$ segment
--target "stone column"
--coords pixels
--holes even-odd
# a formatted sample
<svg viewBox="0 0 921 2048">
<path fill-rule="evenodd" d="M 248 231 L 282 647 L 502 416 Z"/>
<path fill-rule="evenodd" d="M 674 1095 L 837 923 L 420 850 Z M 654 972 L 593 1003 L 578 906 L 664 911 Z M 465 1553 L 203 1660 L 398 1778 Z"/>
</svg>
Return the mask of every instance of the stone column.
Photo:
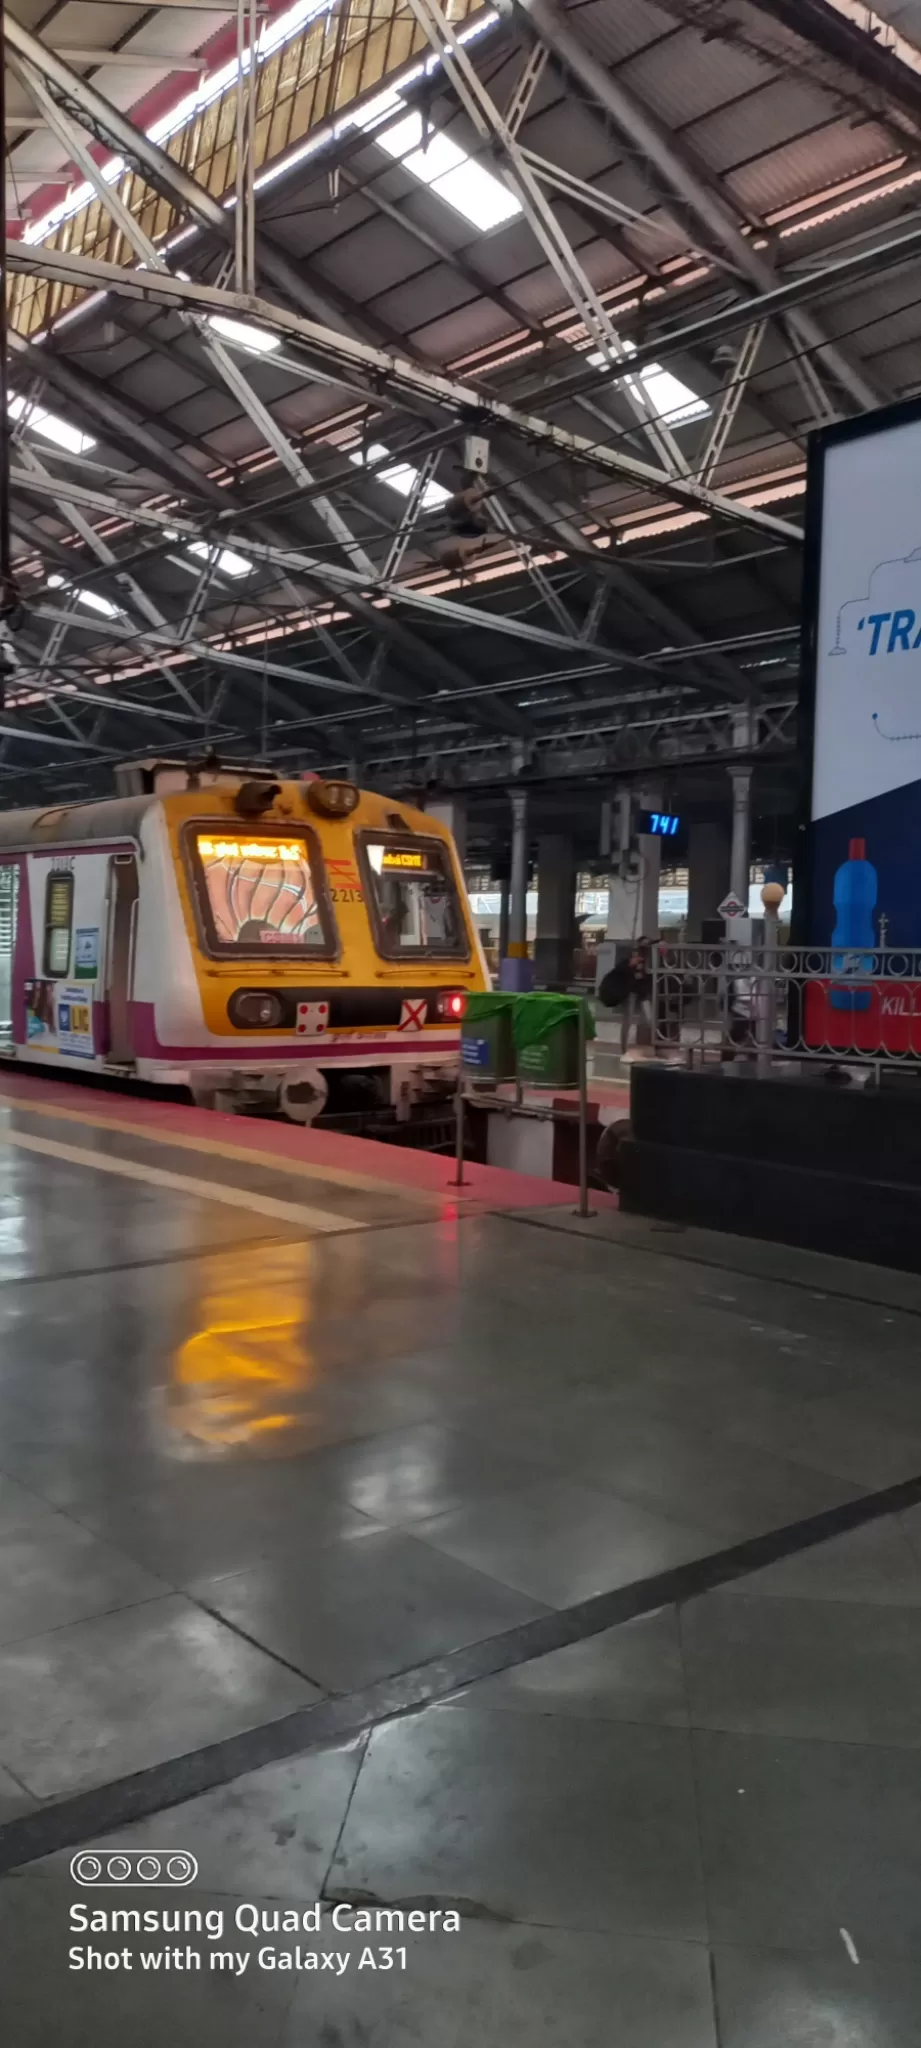
<svg viewBox="0 0 921 2048">
<path fill-rule="evenodd" d="M 733 806 L 730 875 L 731 888 L 745 907 L 746 917 L 748 913 L 751 861 L 751 795 L 752 767 L 730 766 L 728 770 L 732 785 Z"/>
<path fill-rule="evenodd" d="M 730 882 L 730 844 L 728 828 L 722 820 L 693 822 L 689 829 L 689 880 L 686 934 L 689 941 L 699 941 L 704 921 L 716 919 L 720 904 L 726 896 Z"/>
<path fill-rule="evenodd" d="M 465 797 L 456 797 L 451 799 L 428 802 L 426 806 L 426 813 L 452 833 L 461 867 L 465 865 L 467 845 L 467 803 Z"/>
<path fill-rule="evenodd" d="M 567 988 L 572 978 L 575 935 L 575 864 L 572 840 L 566 835 L 554 834 L 541 837 L 538 843 L 538 898 L 534 969 L 537 986 Z"/>
<path fill-rule="evenodd" d="M 528 818 L 527 790 L 514 787 L 511 792 L 512 824 L 508 951 L 500 964 L 500 986 L 506 989 L 523 991 L 531 988 L 533 979 L 527 947 Z"/>
<path fill-rule="evenodd" d="M 641 938 L 655 939 L 659 936 L 658 903 L 661 862 L 661 839 L 651 835 L 639 835 L 636 845 L 639 872 L 625 878 L 614 870 L 609 877 L 608 915 L 604 940 L 597 946 L 596 986 L 623 955 L 631 943 Z M 637 807 L 642 810 L 661 810 L 661 792 L 645 790 L 637 797 Z"/>
</svg>

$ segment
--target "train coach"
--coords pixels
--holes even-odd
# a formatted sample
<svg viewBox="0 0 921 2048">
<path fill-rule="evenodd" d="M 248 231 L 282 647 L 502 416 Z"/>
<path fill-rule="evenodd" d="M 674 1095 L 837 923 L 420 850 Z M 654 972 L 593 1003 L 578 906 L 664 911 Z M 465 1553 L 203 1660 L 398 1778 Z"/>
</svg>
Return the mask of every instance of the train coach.
<svg viewBox="0 0 921 2048">
<path fill-rule="evenodd" d="M 314 777 L 292 782 L 244 769 L 151 762 L 121 770 L 113 799 L 0 814 L 0 1054 L 55 1072 L 92 1071 L 189 1091 L 200 1104 L 277 1112 L 304 1124 L 344 1103 L 352 1116 L 412 1118 L 453 1090 L 460 1058 L 460 1023 L 468 993 L 487 986 L 485 965 L 450 832 L 425 812 L 343 781 Z"/>
</svg>

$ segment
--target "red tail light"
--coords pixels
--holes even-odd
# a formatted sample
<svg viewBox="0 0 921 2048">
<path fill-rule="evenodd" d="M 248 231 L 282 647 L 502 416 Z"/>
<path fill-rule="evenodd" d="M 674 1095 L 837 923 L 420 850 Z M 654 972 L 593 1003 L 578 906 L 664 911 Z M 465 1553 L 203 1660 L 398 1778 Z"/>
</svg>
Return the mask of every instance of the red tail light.
<svg viewBox="0 0 921 2048">
<path fill-rule="evenodd" d="M 440 1017 L 452 1020 L 461 1020 L 466 1012 L 467 998 L 465 992 L 455 991 L 443 992 L 439 997 L 438 1006 Z"/>
</svg>

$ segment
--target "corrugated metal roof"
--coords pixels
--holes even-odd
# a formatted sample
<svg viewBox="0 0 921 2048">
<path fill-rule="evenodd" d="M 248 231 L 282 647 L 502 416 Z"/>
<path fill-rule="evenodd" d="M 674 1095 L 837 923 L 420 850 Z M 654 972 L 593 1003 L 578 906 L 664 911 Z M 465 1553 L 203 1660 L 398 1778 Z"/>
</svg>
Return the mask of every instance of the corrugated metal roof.
<svg viewBox="0 0 921 2048">
<path fill-rule="evenodd" d="M 622 62 L 649 45 L 675 34 L 676 22 L 666 9 L 647 4 L 647 0 L 629 0 L 629 4 L 612 6 L 609 0 L 582 0 L 571 12 L 581 32 L 607 64 L 612 66 Z"/>
<path fill-rule="evenodd" d="M 744 49 L 737 49 L 714 40 L 703 44 L 698 33 L 677 30 L 667 44 L 654 46 L 620 67 L 620 76 L 665 122 L 678 129 L 744 94 L 756 91 L 773 77 L 773 68 Z"/>
<path fill-rule="evenodd" d="M 692 141 L 700 157 L 719 174 L 759 155 L 781 156 L 787 144 L 822 129 L 837 127 L 852 135 L 852 125 L 840 119 L 828 95 L 818 91 L 806 80 L 765 76 L 758 90 L 720 108 L 682 130 L 687 140 Z"/>
<path fill-rule="evenodd" d="M 882 132 L 869 126 L 857 132 L 844 124 L 826 127 L 787 145 L 779 152 L 766 154 L 727 175 L 727 188 L 745 207 L 763 216 L 839 179 L 843 179 L 891 158 L 891 142 Z"/>
</svg>

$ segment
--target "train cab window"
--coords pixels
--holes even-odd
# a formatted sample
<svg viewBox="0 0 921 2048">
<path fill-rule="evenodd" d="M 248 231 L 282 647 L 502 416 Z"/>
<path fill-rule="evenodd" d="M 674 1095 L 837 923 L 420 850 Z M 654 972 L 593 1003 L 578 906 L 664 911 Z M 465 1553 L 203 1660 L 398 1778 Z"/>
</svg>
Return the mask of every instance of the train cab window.
<svg viewBox="0 0 921 2048">
<path fill-rule="evenodd" d="M 335 951 L 335 932 L 319 854 L 313 834 L 293 833 L 286 836 L 263 831 L 226 835 L 212 827 L 195 824 L 185 827 L 184 848 L 206 949 L 212 956 L 233 958 L 332 957 Z"/>
<path fill-rule="evenodd" d="M 439 841 L 365 834 L 361 846 L 366 875 L 366 887 L 377 949 L 384 958 L 396 960 L 408 957 L 469 958 L 469 942 L 448 849 Z"/>
<path fill-rule="evenodd" d="M 43 960 L 43 974 L 50 979 L 66 978 L 69 972 L 70 964 L 74 887 L 73 871 L 56 872 L 52 870 L 47 877 L 45 900 Z"/>
</svg>

